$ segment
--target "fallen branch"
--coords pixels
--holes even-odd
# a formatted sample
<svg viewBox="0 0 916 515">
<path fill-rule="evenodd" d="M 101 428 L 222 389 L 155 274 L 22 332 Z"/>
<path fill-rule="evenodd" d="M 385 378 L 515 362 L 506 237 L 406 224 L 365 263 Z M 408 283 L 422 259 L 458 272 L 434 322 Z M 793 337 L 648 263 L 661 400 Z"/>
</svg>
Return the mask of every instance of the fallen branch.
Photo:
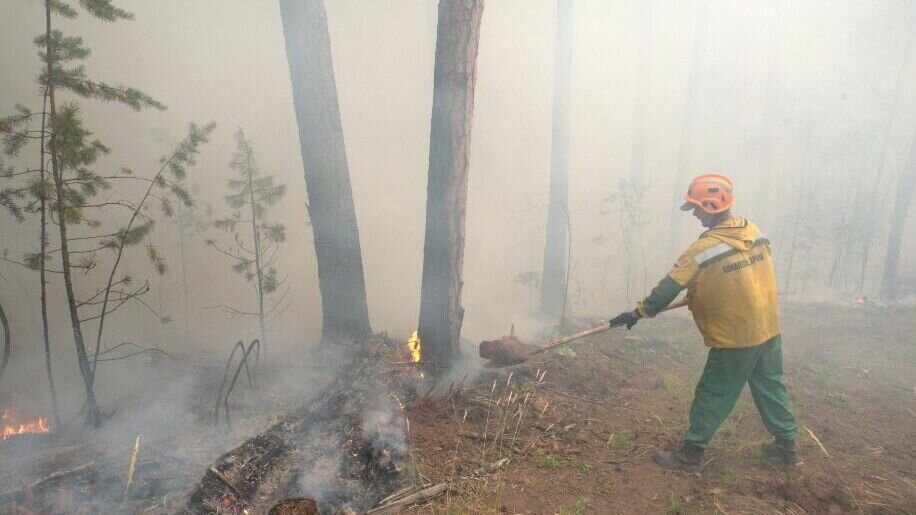
<svg viewBox="0 0 916 515">
<path fill-rule="evenodd" d="M 444 494 L 449 488 L 445 482 L 437 485 L 423 489 L 418 492 L 381 506 L 372 509 L 367 512 L 367 515 L 385 515 L 391 513 L 398 513 L 402 512 L 401 508 L 414 504 L 427 501 Z"/>
<path fill-rule="evenodd" d="M 475 476 L 481 476 L 495 472 L 510 462 L 509 458 L 503 458 L 485 467 L 481 467 L 475 470 L 474 473 Z"/>
<path fill-rule="evenodd" d="M 230 480 L 223 474 L 212 465 L 208 470 L 222 483 L 232 491 L 236 496 L 242 496 L 235 484 Z"/>
<path fill-rule="evenodd" d="M 488 436 L 484 435 L 471 431 L 463 430 L 458 432 L 458 436 L 469 439 L 479 441 L 488 441 Z"/>
<path fill-rule="evenodd" d="M 807 426 L 802 426 L 805 430 L 816 443 L 819 446 L 825 457 L 830 457 L 829 453 L 825 447 L 818 438 Z"/>
</svg>

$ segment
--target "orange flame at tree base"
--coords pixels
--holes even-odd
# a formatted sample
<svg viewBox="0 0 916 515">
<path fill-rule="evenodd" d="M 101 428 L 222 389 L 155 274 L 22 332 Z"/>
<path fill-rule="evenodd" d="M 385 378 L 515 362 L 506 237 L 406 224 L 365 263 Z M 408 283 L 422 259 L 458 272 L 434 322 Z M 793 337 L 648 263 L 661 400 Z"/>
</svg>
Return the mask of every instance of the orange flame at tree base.
<svg viewBox="0 0 916 515">
<path fill-rule="evenodd" d="M 46 434 L 50 432 L 47 418 L 42 417 L 22 423 L 17 420 L 9 409 L 5 410 L 0 418 L 3 422 L 2 432 L 0 432 L 0 439 L 5 440 L 13 436 L 25 434 Z"/>
</svg>

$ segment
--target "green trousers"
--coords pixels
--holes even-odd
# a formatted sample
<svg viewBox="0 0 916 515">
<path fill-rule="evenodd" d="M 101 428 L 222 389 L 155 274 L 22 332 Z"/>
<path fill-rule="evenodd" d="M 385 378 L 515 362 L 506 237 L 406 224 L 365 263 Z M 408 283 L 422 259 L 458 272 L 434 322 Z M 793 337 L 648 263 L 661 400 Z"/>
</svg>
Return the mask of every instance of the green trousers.
<svg viewBox="0 0 916 515">
<path fill-rule="evenodd" d="M 710 350 L 705 368 L 695 390 L 695 395 L 690 412 L 690 427 L 684 438 L 684 443 L 705 449 L 721 424 L 730 414 L 745 385 L 749 385 L 752 396 L 766 429 L 778 439 L 794 440 L 797 429 L 787 390 L 783 382 L 782 337 L 778 335 L 763 344 L 747 348 L 720 349 L 714 348 Z"/>
</svg>

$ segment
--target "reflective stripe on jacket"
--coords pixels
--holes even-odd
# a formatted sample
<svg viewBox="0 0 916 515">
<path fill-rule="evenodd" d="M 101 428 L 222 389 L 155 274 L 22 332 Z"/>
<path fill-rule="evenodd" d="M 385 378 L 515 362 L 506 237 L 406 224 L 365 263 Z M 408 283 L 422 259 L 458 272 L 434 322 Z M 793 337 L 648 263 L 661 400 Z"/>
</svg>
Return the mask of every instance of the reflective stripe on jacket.
<svg viewBox="0 0 916 515">
<path fill-rule="evenodd" d="M 645 300 L 639 302 L 637 309 L 641 316 L 653 316 L 674 299 L 681 290 L 688 289 L 689 308 L 706 344 L 711 347 L 722 348 L 750 347 L 764 343 L 780 333 L 779 311 L 775 278 L 769 241 L 754 224 L 743 218 L 733 217 L 704 232 L 684 253 L 673 268 Z"/>
</svg>

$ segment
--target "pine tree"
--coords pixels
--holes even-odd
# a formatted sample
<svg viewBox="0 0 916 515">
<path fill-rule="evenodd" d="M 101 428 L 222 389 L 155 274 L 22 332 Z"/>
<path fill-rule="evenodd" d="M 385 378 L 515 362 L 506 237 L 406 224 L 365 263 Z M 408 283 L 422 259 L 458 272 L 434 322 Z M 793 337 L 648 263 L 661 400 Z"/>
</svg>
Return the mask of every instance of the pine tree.
<svg viewBox="0 0 916 515">
<path fill-rule="evenodd" d="M 239 179 L 228 180 L 228 187 L 233 192 L 225 197 L 226 204 L 234 211 L 232 216 L 216 221 L 214 226 L 232 234 L 234 245 L 230 248 L 223 248 L 213 240 L 207 241 L 211 246 L 234 261 L 232 268 L 234 272 L 241 274 L 254 285 L 257 307 L 257 312 L 246 312 L 234 307 L 223 305 L 223 309 L 234 315 L 250 315 L 257 316 L 260 332 L 260 342 L 266 351 L 268 317 L 280 315 L 283 310 L 281 306 L 289 287 L 271 307 L 265 309 L 265 297 L 277 291 L 286 280 L 279 278 L 275 267 L 279 254 L 279 246 L 285 239 L 285 227 L 281 224 L 268 221 L 266 215 L 269 208 L 277 204 L 285 194 L 285 184 L 275 184 L 273 176 L 260 174 L 251 143 L 245 136 L 243 131 L 239 130 L 236 135 L 237 149 L 230 164 L 231 168 L 238 173 Z M 250 234 L 244 237 L 242 231 Z"/>
<path fill-rule="evenodd" d="M 84 12 L 103 22 L 130 20 L 134 15 L 113 5 L 110 0 L 80 0 L 78 10 L 62 0 L 45 0 L 45 32 L 34 40 L 44 67 L 38 81 L 46 102 L 41 112 L 32 112 L 27 106 L 17 105 L 15 114 L 0 121 L 5 153 L 16 157 L 31 140 L 40 139 L 40 168 L 6 172 L 6 178 L 26 181 L 7 191 L 5 198 L 29 196 L 24 212 L 40 214 L 41 220 L 39 252 L 26 255 L 20 263 L 39 271 L 42 284 L 42 309 L 48 379 L 53 383 L 47 325 L 46 271 L 63 276 L 69 316 L 86 396 L 85 410 L 89 424 L 99 425 L 100 418 L 93 385 L 106 317 L 131 300 L 136 300 L 149 291 L 149 283 L 133 288 L 131 275 L 116 275 L 126 248 L 143 245 L 157 273 L 165 273 L 166 263 L 149 239 L 155 221 L 146 211 L 151 200 L 158 200 L 164 216 L 172 216 L 174 200 L 190 205 L 192 200 L 182 184 L 187 169 L 213 129 L 213 123 L 202 127 L 191 124 L 188 136 L 168 155 L 161 160 L 159 171 L 150 177 L 137 176 L 127 167 L 112 175 L 102 175 L 94 170 L 95 164 L 111 151 L 85 127 L 79 104 L 73 101 L 59 104 L 58 95 L 65 92 L 79 98 L 119 103 L 137 111 L 145 108 L 164 109 L 162 104 L 136 88 L 91 80 L 80 62 L 90 56 L 80 37 L 67 36 L 52 27 L 56 17 L 73 18 Z M 87 296 L 80 296 L 74 277 L 75 270 L 90 274 L 104 264 L 103 257 L 108 250 L 115 256 L 106 287 Z M 113 186 L 124 182 L 145 185 L 145 194 L 138 200 L 118 198 L 121 190 Z M 120 210 L 128 224 L 111 230 L 97 219 L 99 213 Z M 84 322 L 98 320 L 95 353 L 90 356 L 86 347 Z M 46 229 L 49 223 L 57 226 L 59 248 L 49 249 Z M 47 262 L 59 255 L 59 267 L 51 271 Z M 36 118 L 40 119 L 41 130 L 31 128 Z M 107 192 L 104 200 L 97 200 L 102 192 Z"/>
</svg>

